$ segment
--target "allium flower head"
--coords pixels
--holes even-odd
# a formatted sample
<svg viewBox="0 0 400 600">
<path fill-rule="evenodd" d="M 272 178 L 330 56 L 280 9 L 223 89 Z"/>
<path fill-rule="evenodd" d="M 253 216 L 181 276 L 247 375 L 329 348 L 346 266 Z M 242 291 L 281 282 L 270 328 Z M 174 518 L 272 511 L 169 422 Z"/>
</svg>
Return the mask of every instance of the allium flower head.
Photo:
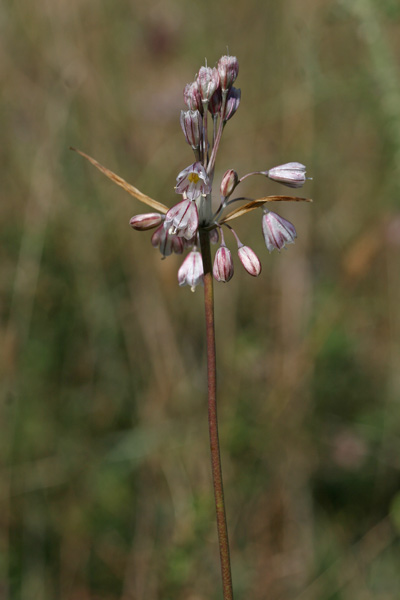
<svg viewBox="0 0 400 600">
<path fill-rule="evenodd" d="M 190 200 L 194 200 L 201 195 L 207 195 L 211 190 L 211 185 L 206 172 L 203 166 L 200 162 L 196 162 L 180 172 L 177 178 L 177 184 L 175 189 L 176 193 L 185 195 Z"/>
<path fill-rule="evenodd" d="M 237 57 L 225 56 L 220 57 L 217 68 L 201 67 L 195 80 L 185 86 L 183 95 L 187 109 L 181 111 L 180 122 L 186 140 L 193 150 L 195 161 L 179 173 L 176 179 L 175 192 L 183 197 L 170 208 L 144 194 L 82 152 L 78 151 L 111 179 L 144 204 L 151 207 L 155 212 L 133 216 L 130 222 L 132 228 L 143 231 L 157 227 L 151 238 L 152 245 L 159 248 L 163 257 L 189 250 L 189 254 L 179 271 L 179 285 L 189 284 L 193 290 L 203 279 L 203 255 L 207 272 L 205 276 L 211 275 L 210 243 L 217 243 L 221 238 L 221 246 L 216 252 L 212 270 L 215 280 L 226 283 L 232 278 L 234 271 L 232 255 L 225 242 L 223 230 L 234 236 L 238 246 L 238 257 L 247 272 L 256 278 L 261 272 L 261 262 L 253 250 L 241 242 L 232 226 L 232 221 L 256 209 L 263 209 L 262 230 L 268 250 L 281 249 L 295 240 L 297 231 L 290 222 L 265 208 L 272 201 L 295 201 L 308 199 L 289 196 L 264 196 L 254 201 L 241 194 L 235 194 L 240 184 L 247 178 L 254 175 L 263 175 L 271 180 L 293 188 L 300 188 L 306 181 L 306 167 L 298 162 L 285 163 L 269 170 L 255 171 L 239 176 L 235 168 L 228 168 L 212 194 L 212 186 L 215 176 L 216 160 L 223 133 L 228 122 L 236 113 L 241 101 L 241 91 L 233 86 L 239 71 Z"/>
</svg>

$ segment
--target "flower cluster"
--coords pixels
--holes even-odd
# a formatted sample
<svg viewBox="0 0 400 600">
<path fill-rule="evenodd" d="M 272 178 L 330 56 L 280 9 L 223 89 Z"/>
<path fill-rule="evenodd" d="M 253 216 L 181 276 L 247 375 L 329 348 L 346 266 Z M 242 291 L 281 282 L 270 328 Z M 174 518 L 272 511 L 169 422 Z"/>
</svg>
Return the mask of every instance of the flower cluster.
<svg viewBox="0 0 400 600">
<path fill-rule="evenodd" d="M 256 208 L 262 208 L 262 231 L 267 248 L 270 252 L 276 249 L 280 251 L 285 245 L 293 243 L 297 235 L 294 226 L 287 220 L 266 208 L 268 202 L 275 200 L 300 200 L 291 196 L 269 196 L 256 200 L 250 200 L 243 196 L 232 198 L 232 194 L 243 180 L 252 175 L 261 175 L 292 188 L 300 188 L 307 180 L 305 166 L 297 162 L 291 162 L 263 171 L 256 171 L 239 177 L 235 170 L 229 169 L 222 178 L 219 190 L 220 194 L 219 205 L 213 207 L 212 192 L 216 156 L 225 126 L 237 111 L 241 100 L 241 91 L 233 86 L 238 74 L 239 66 L 235 56 L 222 56 L 215 67 L 201 67 L 194 81 L 186 85 L 183 94 L 187 109 L 181 111 L 180 124 L 186 140 L 194 152 L 195 162 L 181 171 L 176 180 L 175 191 L 182 199 L 164 214 L 160 212 L 137 215 L 131 219 L 130 224 L 135 230 L 146 230 L 156 228 L 151 240 L 153 246 L 158 247 L 164 258 L 174 252 L 180 254 L 186 249 L 190 250 L 178 272 L 179 285 L 189 285 L 193 291 L 203 278 L 203 267 L 199 236 L 200 229 L 207 232 L 212 242 L 217 243 L 220 239 L 220 246 L 214 256 L 213 277 L 220 282 L 227 282 L 232 278 L 234 271 L 232 254 L 226 245 L 222 228 L 226 227 L 232 234 L 237 244 L 238 257 L 245 270 L 252 276 L 258 276 L 262 270 L 260 260 L 250 247 L 242 244 L 236 233 L 228 222 Z M 236 202 L 248 201 L 228 214 L 225 210 Z"/>
</svg>

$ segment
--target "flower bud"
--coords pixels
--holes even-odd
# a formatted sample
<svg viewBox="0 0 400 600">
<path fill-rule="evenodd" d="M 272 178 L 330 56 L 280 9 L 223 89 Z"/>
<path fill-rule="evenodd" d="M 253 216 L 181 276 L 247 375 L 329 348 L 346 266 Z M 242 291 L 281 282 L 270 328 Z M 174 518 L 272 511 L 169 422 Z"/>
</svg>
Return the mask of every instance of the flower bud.
<svg viewBox="0 0 400 600">
<path fill-rule="evenodd" d="M 131 217 L 130 224 L 133 229 L 143 231 L 151 229 L 160 225 L 163 219 L 162 215 L 158 213 L 149 213 L 145 214 L 141 214 Z"/>
<path fill-rule="evenodd" d="M 263 216 L 262 221 L 262 228 L 265 241 L 268 250 L 271 252 L 275 249 L 280 250 L 287 244 L 293 243 L 297 235 L 295 228 L 292 223 L 288 221 L 274 212 L 266 211 Z"/>
<path fill-rule="evenodd" d="M 153 234 L 151 240 L 153 247 L 159 247 L 160 251 L 164 258 L 170 255 L 174 252 L 177 254 L 182 254 L 184 246 L 182 238 L 171 234 L 161 225 Z"/>
<path fill-rule="evenodd" d="M 194 292 L 197 285 L 203 283 L 203 264 L 201 254 L 200 252 L 194 250 L 189 253 L 182 264 L 178 272 L 178 280 L 179 286 L 190 285 L 192 291 Z"/>
<path fill-rule="evenodd" d="M 246 271 L 251 275 L 255 277 L 260 274 L 262 269 L 260 261 L 255 253 L 252 249 L 247 246 L 241 245 L 238 250 L 238 255 L 241 262 Z"/>
<path fill-rule="evenodd" d="M 213 228 L 209 233 L 209 238 L 211 243 L 213 244 L 217 244 L 219 240 L 219 233 L 217 228 Z"/>
<path fill-rule="evenodd" d="M 199 86 L 201 100 L 204 102 L 208 102 L 209 101 L 219 85 L 219 76 L 218 72 L 216 68 L 206 67 L 201 67 L 198 74 L 197 78 L 198 88 Z"/>
<path fill-rule="evenodd" d="M 224 175 L 221 182 L 220 191 L 222 197 L 226 198 L 230 196 L 238 183 L 239 179 L 237 173 L 233 169 L 229 169 Z"/>
<path fill-rule="evenodd" d="M 230 88 L 236 79 L 238 74 L 239 68 L 238 61 L 236 57 L 227 56 L 223 56 L 219 59 L 217 67 L 220 78 L 220 84 L 223 91 L 224 91 Z"/>
<path fill-rule="evenodd" d="M 221 89 L 218 87 L 212 96 L 209 102 L 208 107 L 209 112 L 214 116 L 219 114 L 221 109 L 222 101 L 222 96 Z"/>
<path fill-rule="evenodd" d="M 232 87 L 228 93 L 226 104 L 224 119 L 225 122 L 229 120 L 233 116 L 237 110 L 239 106 L 241 98 L 241 90 L 236 88 Z"/>
<path fill-rule="evenodd" d="M 298 188 L 302 186 L 307 179 L 305 174 L 306 170 L 306 167 L 300 163 L 296 162 L 291 162 L 273 168 L 266 172 L 267 177 L 273 180 L 281 183 L 289 187 Z"/>
<path fill-rule="evenodd" d="M 225 245 L 221 245 L 221 246 L 217 251 L 215 255 L 214 263 L 213 268 L 213 274 L 215 279 L 220 282 L 228 282 L 232 277 L 234 273 L 234 267 L 231 252 Z"/>
<path fill-rule="evenodd" d="M 181 110 L 180 122 L 181 126 L 186 139 L 187 143 L 191 145 L 193 149 L 199 148 L 202 137 L 202 131 L 203 127 L 202 116 L 198 110 L 191 110 L 185 111 Z"/>
<path fill-rule="evenodd" d="M 199 110 L 200 113 L 203 114 L 203 107 L 199 87 L 197 81 L 195 81 L 186 85 L 183 93 L 184 97 L 184 101 L 190 110 Z"/>
</svg>

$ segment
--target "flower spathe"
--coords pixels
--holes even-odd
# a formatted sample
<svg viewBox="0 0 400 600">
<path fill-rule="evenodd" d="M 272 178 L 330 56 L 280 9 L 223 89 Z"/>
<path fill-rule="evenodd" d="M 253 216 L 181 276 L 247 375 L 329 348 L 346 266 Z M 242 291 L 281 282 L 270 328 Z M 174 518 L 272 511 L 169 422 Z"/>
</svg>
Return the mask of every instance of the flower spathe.
<svg viewBox="0 0 400 600">
<path fill-rule="evenodd" d="M 177 177 L 177 184 L 175 188 L 176 193 L 185 195 L 190 200 L 196 200 L 201 195 L 208 195 L 211 191 L 211 185 L 205 169 L 200 162 L 196 162 L 181 171 Z"/>
<path fill-rule="evenodd" d="M 264 209 L 264 212 L 262 220 L 262 230 L 267 248 L 271 253 L 275 248 L 279 251 L 287 244 L 294 243 L 297 235 L 294 225 L 292 223 L 275 213 Z"/>
<path fill-rule="evenodd" d="M 196 286 L 203 283 L 203 265 L 201 253 L 196 250 L 192 250 L 187 256 L 178 271 L 178 280 L 179 286 L 190 285 L 191 291 L 195 291 Z"/>
</svg>

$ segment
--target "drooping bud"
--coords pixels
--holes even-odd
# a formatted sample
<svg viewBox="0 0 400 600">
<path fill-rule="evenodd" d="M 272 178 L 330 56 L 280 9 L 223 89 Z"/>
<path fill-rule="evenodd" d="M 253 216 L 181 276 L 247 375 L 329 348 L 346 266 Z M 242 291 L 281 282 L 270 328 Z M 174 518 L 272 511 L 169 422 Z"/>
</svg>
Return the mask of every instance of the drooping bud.
<svg viewBox="0 0 400 600">
<path fill-rule="evenodd" d="M 233 116 L 237 110 L 239 106 L 241 98 L 241 90 L 236 88 L 232 87 L 228 93 L 226 104 L 224 119 L 225 122 L 229 120 Z"/>
<path fill-rule="evenodd" d="M 221 109 L 222 101 L 222 96 L 221 89 L 218 87 L 212 96 L 209 102 L 208 107 L 209 112 L 214 116 L 219 114 Z"/>
<path fill-rule="evenodd" d="M 233 84 L 237 77 L 239 69 L 238 61 L 236 57 L 228 56 L 222 56 L 218 62 L 217 68 L 219 73 L 220 79 L 220 84 L 223 91 L 229 89 Z"/>
<path fill-rule="evenodd" d="M 149 213 L 145 214 L 140 214 L 132 217 L 130 221 L 131 227 L 136 230 L 143 231 L 151 229 L 160 225 L 163 219 L 162 215 L 158 213 Z"/>
<path fill-rule="evenodd" d="M 231 169 L 224 174 L 221 182 L 220 191 L 222 197 L 226 198 L 230 196 L 235 188 L 239 181 L 238 175 L 235 170 Z"/>
<path fill-rule="evenodd" d="M 183 93 L 184 97 L 184 101 L 190 110 L 199 110 L 200 113 L 203 114 L 203 107 L 201 99 L 199 86 L 196 80 L 193 82 L 186 85 Z"/>
<path fill-rule="evenodd" d="M 217 251 L 215 255 L 213 269 L 213 274 L 215 279 L 220 282 L 228 282 L 232 277 L 234 273 L 234 268 L 232 256 L 230 251 L 225 245 L 221 245 L 221 246 Z"/>
<path fill-rule="evenodd" d="M 198 213 L 196 203 L 188 199 L 185 199 L 174 206 L 167 212 L 164 223 L 164 227 L 170 234 L 185 238 L 189 240 L 197 233 L 199 219 L 198 218 Z"/>
<path fill-rule="evenodd" d="M 185 111 L 181 110 L 180 122 L 181 126 L 186 139 L 187 143 L 191 145 L 193 149 L 199 148 L 201 142 L 202 136 L 203 123 L 201 113 L 197 110 L 191 110 Z"/>
<path fill-rule="evenodd" d="M 217 68 L 205 67 L 201 67 L 198 74 L 197 79 L 198 87 L 199 85 L 200 95 L 202 102 L 208 102 L 218 87 L 219 85 L 219 76 Z"/>
<path fill-rule="evenodd" d="M 171 234 L 161 225 L 153 234 L 151 240 L 153 247 L 159 247 L 159 249 L 164 258 L 170 255 L 174 252 L 177 254 L 182 254 L 184 246 L 182 238 Z"/>
<path fill-rule="evenodd" d="M 199 284 L 203 284 L 203 264 L 202 260 L 201 253 L 193 249 L 187 256 L 181 266 L 178 272 L 178 280 L 179 286 L 189 285 L 191 287 L 191 291 L 195 292 L 195 287 Z"/>
<path fill-rule="evenodd" d="M 298 188 L 302 186 L 306 180 L 306 168 L 303 164 L 296 162 L 291 162 L 273 168 L 266 172 L 265 173 L 269 179 L 279 182 L 289 187 Z"/>
<path fill-rule="evenodd" d="M 219 235 L 218 230 L 216 227 L 209 232 L 209 238 L 211 243 L 213 244 L 217 244 L 219 240 Z"/>
<path fill-rule="evenodd" d="M 252 276 L 257 277 L 261 272 L 262 267 L 260 261 L 255 253 L 252 249 L 247 246 L 241 245 L 238 249 L 238 255 L 241 262 L 246 271 Z"/>
<path fill-rule="evenodd" d="M 297 236 L 295 228 L 292 223 L 275 213 L 264 209 L 265 211 L 262 220 L 262 229 L 267 249 L 271 252 L 275 249 L 280 250 L 287 244 L 292 244 Z"/>
</svg>

